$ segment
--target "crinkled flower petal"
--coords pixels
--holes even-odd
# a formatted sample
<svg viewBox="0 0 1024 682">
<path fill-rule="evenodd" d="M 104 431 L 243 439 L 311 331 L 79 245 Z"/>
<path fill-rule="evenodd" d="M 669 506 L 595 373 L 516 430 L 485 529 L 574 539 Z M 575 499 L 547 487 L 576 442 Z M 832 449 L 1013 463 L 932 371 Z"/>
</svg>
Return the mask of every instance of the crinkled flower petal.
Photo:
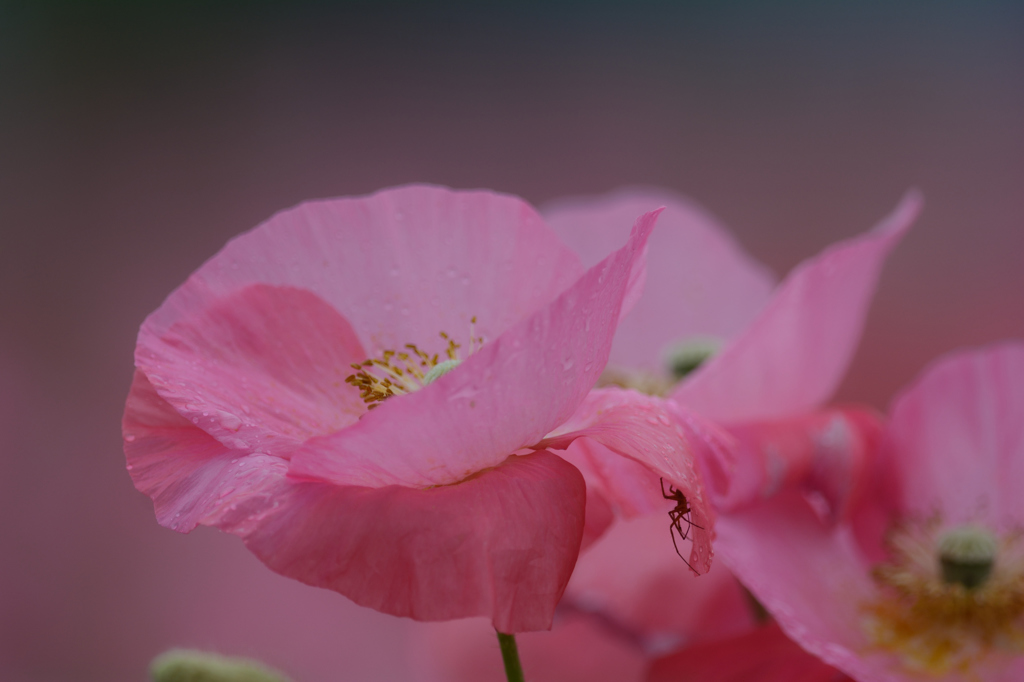
<svg viewBox="0 0 1024 682">
<path fill-rule="evenodd" d="M 672 506 L 667 500 L 661 500 L 660 478 L 683 493 L 689 505 L 693 542 L 689 565 L 700 574 L 710 569 L 712 555 L 711 544 L 713 515 L 696 468 L 696 458 L 700 452 L 725 449 L 728 445 L 718 443 L 715 428 L 675 404 L 629 390 L 615 389 L 598 389 L 591 392 L 572 418 L 563 424 L 556 433 L 541 442 L 538 447 L 566 449 L 578 438 L 585 438 L 599 446 L 587 448 L 582 465 L 585 473 L 596 472 L 593 479 L 607 496 L 648 501 L 643 509 L 636 509 L 636 513 L 650 512 L 660 507 L 666 513 Z M 638 467 L 620 461 L 623 456 L 643 466 Z M 714 454 L 704 454 L 704 458 L 713 458 Z"/>
<path fill-rule="evenodd" d="M 307 202 L 279 213 L 251 231 L 235 238 L 198 270 L 147 319 L 143 327 L 159 338 L 177 321 L 207 307 L 226 294 L 255 283 L 297 287 L 314 292 L 349 321 L 369 355 L 376 357 L 381 350 L 437 337 L 439 330 L 457 335 L 467 327 L 471 316 L 478 315 L 477 332 L 490 340 L 548 302 L 583 275 L 583 269 L 577 256 L 551 231 L 530 205 L 515 197 L 487 191 L 454 191 L 435 186 L 413 185 L 380 191 L 370 196 Z M 608 252 L 623 243 L 622 238 Z"/>
<path fill-rule="evenodd" d="M 890 216 L 868 234 L 837 244 L 791 271 L 766 307 L 746 331 L 677 386 L 671 397 L 707 418 L 727 424 L 784 417 L 808 411 L 825 401 L 838 385 L 855 350 L 871 298 L 885 257 L 906 233 L 918 213 L 921 201 L 916 193 L 910 193 Z"/>
<path fill-rule="evenodd" d="M 659 206 L 666 206 L 649 246 L 646 291 L 619 326 L 610 359 L 611 365 L 663 374 L 666 351 L 675 343 L 698 336 L 727 340 L 738 336 L 770 298 L 775 278 L 761 265 L 744 253 L 734 239 L 710 216 L 680 196 L 666 190 L 626 189 L 601 197 L 561 199 L 541 209 L 549 225 L 582 257 L 584 264 L 595 263 L 620 244 L 636 216 Z"/>
</svg>

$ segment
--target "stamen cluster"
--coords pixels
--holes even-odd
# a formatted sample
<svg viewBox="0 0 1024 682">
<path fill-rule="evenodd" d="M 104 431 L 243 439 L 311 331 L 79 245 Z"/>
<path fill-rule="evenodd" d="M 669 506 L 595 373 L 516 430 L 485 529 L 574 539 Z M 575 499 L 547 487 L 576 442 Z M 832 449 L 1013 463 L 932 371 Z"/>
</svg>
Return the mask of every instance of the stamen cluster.
<svg viewBox="0 0 1024 682">
<path fill-rule="evenodd" d="M 998 542 L 998 561 L 993 557 L 991 573 L 976 585 L 948 579 L 942 568 L 942 537 L 938 532 L 939 523 L 935 520 L 922 524 L 905 524 L 891 533 L 888 543 L 892 560 L 875 567 L 871 575 L 880 587 L 879 596 L 866 606 L 866 629 L 874 644 L 899 656 L 909 668 L 939 676 L 954 672 L 966 674 L 993 651 L 1024 652 L 1024 563 L 1018 535 L 1003 537 Z"/>
<path fill-rule="evenodd" d="M 446 343 L 443 359 L 440 353 L 429 354 L 412 343 L 405 344 L 405 350 L 384 350 L 379 359 L 373 358 L 351 365 L 357 372 L 344 380 L 359 389 L 361 398 L 371 410 L 391 396 L 409 393 L 422 388 L 439 375 L 430 371 L 446 363 L 453 364 L 459 362 L 459 350 L 462 346 L 456 342 L 444 331 L 438 333 Z M 469 354 L 473 353 L 476 347 L 483 345 L 484 338 L 474 336 L 475 316 L 471 320 Z"/>
</svg>

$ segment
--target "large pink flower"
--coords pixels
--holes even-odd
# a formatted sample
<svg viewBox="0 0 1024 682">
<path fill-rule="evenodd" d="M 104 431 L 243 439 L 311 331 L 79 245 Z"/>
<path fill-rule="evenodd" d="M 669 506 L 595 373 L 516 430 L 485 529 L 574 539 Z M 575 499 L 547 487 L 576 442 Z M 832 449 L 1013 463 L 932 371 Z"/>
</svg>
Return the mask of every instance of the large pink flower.
<svg viewBox="0 0 1024 682">
<path fill-rule="evenodd" d="M 721 518 L 717 548 L 736 572 L 778 620 L 787 633 L 808 650 L 864 682 L 931 679 L 1011 681 L 1024 678 L 1024 506 L 1024 345 L 1015 343 L 945 357 L 894 401 L 871 497 L 861 503 L 848 523 L 823 525 L 811 505 L 798 495 L 784 494 Z"/>
<path fill-rule="evenodd" d="M 202 523 L 236 534 L 270 568 L 289 577 L 331 589 L 380 611 L 429 621 L 484 614 L 503 633 L 547 628 L 575 562 L 583 529 L 585 487 L 578 470 L 536 444 L 575 413 L 605 366 L 617 321 L 642 284 L 644 246 L 658 212 L 641 215 L 624 246 L 587 271 L 527 204 L 511 196 L 412 185 L 367 197 L 307 203 L 284 212 L 233 241 L 189 278 L 143 325 L 139 333 L 135 375 L 122 424 L 129 470 L 137 487 L 153 499 L 159 522 L 184 533 Z M 630 412 L 624 405 L 617 413 L 590 415 L 586 433 L 633 457 L 651 440 L 660 444 L 658 473 L 679 486 L 691 485 L 694 433 L 653 420 L 635 432 L 614 421 Z M 575 437 L 560 430 L 561 444 Z"/>
<path fill-rule="evenodd" d="M 551 227 L 589 263 L 596 262 L 599 252 L 622 237 L 624 217 L 658 204 L 666 207 L 650 244 L 645 293 L 618 327 L 606 380 L 669 396 L 670 403 L 712 420 L 734 433 L 737 449 L 703 449 L 705 482 L 718 510 L 738 508 L 789 484 L 799 484 L 820 497 L 825 512 L 838 516 L 845 514 L 859 489 L 842 483 L 856 479 L 870 450 L 870 413 L 840 410 L 810 415 L 833 394 L 853 355 L 884 259 L 916 218 L 921 200 L 912 192 L 890 216 L 868 233 L 839 243 L 797 266 L 778 286 L 709 216 L 675 195 L 656 190 L 630 190 L 595 199 L 561 200 L 543 211 Z M 578 440 L 567 456 L 583 470 L 589 484 L 627 516 L 665 510 L 665 502 L 649 492 L 651 485 L 628 485 L 624 470 L 650 475 L 593 444 Z M 836 461 L 836 451 L 806 438 L 808 419 L 824 433 L 857 439 L 859 447 L 842 449 L 843 461 Z M 767 448 L 763 445 L 780 438 L 800 447 Z"/>
</svg>

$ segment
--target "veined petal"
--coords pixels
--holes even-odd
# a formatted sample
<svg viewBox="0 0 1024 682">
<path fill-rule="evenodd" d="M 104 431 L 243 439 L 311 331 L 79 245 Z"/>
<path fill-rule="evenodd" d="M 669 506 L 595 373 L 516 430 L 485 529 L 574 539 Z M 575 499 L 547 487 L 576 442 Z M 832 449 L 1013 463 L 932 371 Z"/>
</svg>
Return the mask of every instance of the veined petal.
<svg viewBox="0 0 1024 682">
<path fill-rule="evenodd" d="M 348 485 L 396 485 L 423 486 L 453 484 L 482 469 L 497 465 L 509 454 L 533 444 L 567 420 L 580 405 L 604 368 L 626 291 L 643 256 L 643 248 L 657 218 L 657 211 L 640 217 L 627 244 L 594 267 L 554 301 L 516 325 L 430 385 L 413 393 L 392 397 L 343 431 L 309 440 L 292 456 L 290 475 Z"/>
<path fill-rule="evenodd" d="M 831 395 L 844 374 L 859 339 L 866 313 L 883 263 L 888 253 L 902 238 L 918 214 L 921 202 L 917 193 L 909 193 L 892 214 L 870 233 L 835 245 L 793 270 L 764 310 L 742 335 L 679 384 L 671 397 L 704 416 L 724 424 L 789 416 L 814 409 Z"/>
<path fill-rule="evenodd" d="M 234 451 L 285 455 L 312 436 L 335 431 L 353 423 L 367 410 L 356 388 L 345 383 L 345 377 L 352 374 L 351 364 L 365 360 L 366 354 L 347 320 L 311 291 L 254 283 L 216 300 L 208 308 L 178 320 L 159 338 L 146 326 L 140 331 L 135 362 L 162 398 L 172 405 L 177 412 Z"/>
<path fill-rule="evenodd" d="M 574 565 L 583 533 L 585 485 L 580 473 L 553 453 L 539 452 L 524 456 L 512 456 L 498 466 L 459 483 L 422 490 L 398 486 L 371 488 L 314 482 L 294 482 L 278 500 L 281 506 L 240 532 L 250 550 L 275 571 L 308 584 L 334 590 L 361 604 L 389 614 L 423 620 L 441 620 L 488 615 L 497 630 L 508 633 L 547 629 Z"/>
<path fill-rule="evenodd" d="M 412 185 L 379 191 L 371 196 L 312 201 L 279 213 L 249 232 L 235 238 L 197 271 L 146 320 L 143 328 L 159 339 L 177 321 L 209 307 L 218 299 L 253 283 L 302 288 L 314 292 L 351 323 L 368 355 L 376 357 L 385 349 L 437 341 L 439 330 L 461 339 L 473 315 L 478 317 L 476 332 L 490 340 L 553 299 L 581 276 L 583 269 L 577 256 L 548 228 L 530 205 L 515 197 L 487 191 L 456 191 L 434 186 Z"/>
<path fill-rule="evenodd" d="M 637 499 L 641 490 L 653 508 L 661 494 L 656 478 L 661 478 L 683 493 L 690 507 L 693 536 L 690 564 L 697 573 L 704 573 L 710 568 L 712 556 L 711 544 L 713 517 L 697 469 L 697 451 L 730 447 L 727 443 L 718 441 L 715 428 L 670 402 L 624 389 L 599 389 L 591 392 L 572 418 L 563 424 L 556 433 L 537 444 L 538 448 L 566 449 L 576 438 L 586 438 L 602 446 L 589 448 L 585 454 L 591 471 L 615 469 L 617 476 L 601 476 L 600 484 L 610 497 Z M 621 466 L 620 457 L 625 457 L 644 466 Z M 672 507 L 671 502 L 663 500 L 661 506 L 666 514 Z"/>
<path fill-rule="evenodd" d="M 258 513 L 273 505 L 273 497 L 285 484 L 287 461 L 267 454 L 231 450 L 183 417 L 159 395 L 143 373 L 137 369 L 128 398 L 122 425 L 127 466 L 136 488 L 152 498 L 157 518 L 160 524 L 181 532 L 188 532 L 199 524 L 222 526 L 226 518 L 247 513 Z"/>
<path fill-rule="evenodd" d="M 858 679 L 880 682 L 902 679 L 885 672 L 890 661 L 884 654 L 864 654 L 867 643 L 861 626 L 863 605 L 876 593 L 869 570 L 846 524 L 830 527 L 821 524 L 816 513 L 797 491 L 784 491 L 767 501 L 718 517 L 715 547 L 722 561 L 775 617 L 788 636 L 809 652 Z"/>
<path fill-rule="evenodd" d="M 769 299 L 776 280 L 766 268 L 749 257 L 727 231 L 704 211 L 673 192 L 651 188 L 623 189 L 604 196 L 561 199 L 542 208 L 542 215 L 555 232 L 581 256 L 585 265 L 596 263 L 622 240 L 635 217 L 660 205 L 665 207 L 648 249 L 645 293 L 619 326 L 609 362 L 614 366 L 642 369 L 660 376 L 666 370 L 663 361 L 667 349 L 673 344 L 697 336 L 729 340 L 739 335 Z"/>
<path fill-rule="evenodd" d="M 901 482 L 903 512 L 925 516 L 939 511 L 948 523 L 977 522 L 985 518 L 997 528 L 1018 530 L 1024 518 L 1024 496 L 1020 493 L 1024 480 L 1024 343 L 1006 343 L 985 349 L 956 353 L 940 360 L 894 401 L 889 432 L 889 444 L 897 479 Z"/>
</svg>

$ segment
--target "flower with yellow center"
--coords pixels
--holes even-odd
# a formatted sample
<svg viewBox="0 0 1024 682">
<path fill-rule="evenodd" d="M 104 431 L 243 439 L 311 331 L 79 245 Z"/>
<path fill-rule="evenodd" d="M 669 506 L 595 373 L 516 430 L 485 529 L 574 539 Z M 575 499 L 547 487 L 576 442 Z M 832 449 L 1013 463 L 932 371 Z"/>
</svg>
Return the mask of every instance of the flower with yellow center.
<svg viewBox="0 0 1024 682">
<path fill-rule="evenodd" d="M 1024 678 L 1024 480 L 1024 343 L 1008 343 L 976 351 L 959 353 L 938 362 L 894 401 L 874 463 L 862 481 L 868 491 L 843 522 L 824 524 L 800 490 L 785 490 L 768 500 L 718 517 L 716 549 L 791 637 L 809 651 L 861 682 L 907 682 L 920 680 L 1014 682 Z"/>
</svg>

